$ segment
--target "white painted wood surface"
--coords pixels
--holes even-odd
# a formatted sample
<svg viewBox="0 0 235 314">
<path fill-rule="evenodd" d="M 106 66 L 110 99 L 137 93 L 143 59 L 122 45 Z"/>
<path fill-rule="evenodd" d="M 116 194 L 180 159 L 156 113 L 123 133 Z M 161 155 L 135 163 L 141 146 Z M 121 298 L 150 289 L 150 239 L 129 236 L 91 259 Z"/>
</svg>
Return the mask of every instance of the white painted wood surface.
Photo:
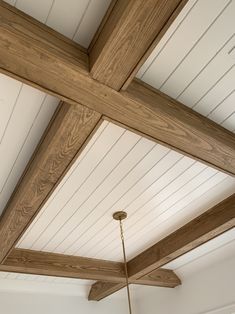
<svg viewBox="0 0 235 314">
<path fill-rule="evenodd" d="M 158 89 L 181 102 L 196 111 L 208 117 L 233 132 L 235 131 L 235 60 L 230 52 L 235 46 L 235 25 L 234 20 L 235 4 L 235 0 L 190 0 L 138 73 L 137 77 L 152 86 Z"/>
<path fill-rule="evenodd" d="M 57 188 L 53 194 L 20 241 L 17 247 L 37 250 L 115 260 L 122 260 L 118 224 L 112 220 L 112 213 L 121 209 L 126 210 L 129 217 L 125 222 L 126 245 L 129 259 L 132 257 L 223 199 L 234 192 L 235 186 L 235 179 L 180 154 L 106 121 L 100 127 L 86 148 Z"/>
<path fill-rule="evenodd" d="M 126 245 L 129 259 L 233 193 L 235 189 L 235 180 L 219 172 L 112 124 L 104 121 L 88 145 L 19 242 L 18 247 L 53 252 L 115 260 L 122 260 L 118 224 L 112 220 L 112 212 L 121 209 L 127 210 L 129 218 L 125 223 Z M 233 55 L 229 53 L 235 45 L 234 0 L 190 0 L 167 33 L 138 73 L 138 78 L 159 89 L 188 106 L 234 132 L 235 128 L 235 60 Z M 0 212 L 2 211 L 51 117 L 58 103 L 54 98 L 2 75 L 0 79 Z M 88 46 L 100 22 L 108 7 L 110 0 L 44 0 L 40 1 L 20 0 L 7 0 L 11 4 L 84 46 Z M 206 247 L 201 247 L 175 263 L 185 263 L 202 255 Z M 50 278 L 11 274 L 6 274 L 11 278 L 39 278 L 35 280 L 53 280 Z M 209 241 L 207 251 L 213 247 L 214 243 Z M 231 233 L 226 233 L 223 239 L 230 239 Z"/>
<path fill-rule="evenodd" d="M 0 215 L 3 210 L 24 170 L 41 137 L 49 122 L 57 106 L 58 102 L 56 98 L 49 96 L 42 92 L 17 81 L 4 75 L 0 75 L 0 175 Z"/>
<path fill-rule="evenodd" d="M 200 259 L 201 260 L 197 262 L 200 263 L 204 260 L 205 264 L 207 260 L 207 256 L 212 255 L 214 251 L 215 252 L 220 250 L 220 251 L 224 250 L 226 256 L 226 247 L 228 252 L 230 251 L 231 258 L 235 254 L 231 253 L 234 252 L 235 248 L 235 228 L 232 229 L 215 238 L 193 250 L 185 254 L 171 262 L 165 265 L 164 268 L 171 269 L 180 273 L 183 272 L 182 275 L 185 275 L 186 271 L 184 271 L 189 264 Z"/>
<path fill-rule="evenodd" d="M 38 1 L 30 0 L 4 0 L 7 2 L 52 28 L 59 32 L 67 37 L 72 39 L 83 46 L 87 48 L 100 24 L 100 23 L 110 4 L 111 0 L 42 0 Z"/>
</svg>

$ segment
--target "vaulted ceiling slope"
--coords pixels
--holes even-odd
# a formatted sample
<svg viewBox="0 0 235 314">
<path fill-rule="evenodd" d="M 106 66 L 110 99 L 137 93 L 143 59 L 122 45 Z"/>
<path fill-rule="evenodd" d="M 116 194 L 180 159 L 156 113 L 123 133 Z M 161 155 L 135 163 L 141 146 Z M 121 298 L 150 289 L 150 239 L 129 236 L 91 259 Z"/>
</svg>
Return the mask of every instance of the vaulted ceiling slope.
<svg viewBox="0 0 235 314">
<path fill-rule="evenodd" d="M 183 9 L 160 42 L 137 74 L 138 78 L 163 92 L 233 132 L 235 132 L 235 56 L 234 52 L 235 46 L 235 25 L 234 21 L 235 1 L 231 0 L 209 0 L 205 1 L 195 0 L 190 0 Z"/>
</svg>

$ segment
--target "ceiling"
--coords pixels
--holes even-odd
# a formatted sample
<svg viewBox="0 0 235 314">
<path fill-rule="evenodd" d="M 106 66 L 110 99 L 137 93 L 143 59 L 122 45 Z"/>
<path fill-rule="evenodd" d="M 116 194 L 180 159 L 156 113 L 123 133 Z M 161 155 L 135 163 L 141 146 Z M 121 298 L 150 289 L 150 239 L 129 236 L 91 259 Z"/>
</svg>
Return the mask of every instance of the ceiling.
<svg viewBox="0 0 235 314">
<path fill-rule="evenodd" d="M 194 273 L 196 273 L 202 269 L 214 264 L 230 258 L 234 258 L 235 246 L 235 228 L 230 230 L 211 240 L 195 249 L 167 264 L 163 267 L 165 268 L 174 270 L 179 276 L 183 280 Z"/>
<path fill-rule="evenodd" d="M 104 15 L 107 10 L 111 0 L 42 0 L 38 1 L 24 0 L 5 0 L 5 1 L 38 20 L 62 34 L 78 43 L 84 47 L 88 47 Z"/>
<path fill-rule="evenodd" d="M 0 74 L 0 174 L 0 214 L 1 214 L 25 168 L 52 116 L 58 104 L 58 100 L 53 97 L 31 87 L 23 84 L 7 76 Z"/>
<path fill-rule="evenodd" d="M 128 212 L 129 218 L 125 224 L 128 258 L 132 257 L 144 249 L 167 235 L 234 192 L 235 188 L 235 179 L 182 155 L 111 123 L 105 120 L 78 159 L 74 164 L 19 242 L 17 247 L 115 260 L 120 261 L 122 257 L 117 223 L 112 221 L 112 212 L 123 208 Z M 229 53 L 235 45 L 234 0 L 190 0 L 186 6 L 138 73 L 138 78 L 169 95 L 235 133 L 235 95 L 234 91 L 235 71 L 235 54 Z M 1 74 L 0 79 L 0 171 L 0 214 L 4 208 L 51 118 L 57 107 L 59 101 L 55 98 Z M 39 1 L 19 0 L 7 0 L 13 5 L 87 48 L 111 0 L 43 0 Z M 185 270 L 192 261 L 206 260 L 213 250 L 230 252 L 235 239 L 234 230 L 232 230 L 166 266 L 177 271 Z M 0 277 L 4 280 L 38 281 L 80 285 L 81 280 L 63 279 L 41 276 L 0 273 Z"/>
<path fill-rule="evenodd" d="M 182 280 L 190 279 L 190 277 L 204 269 L 217 265 L 223 261 L 229 260 L 234 257 L 235 245 L 235 228 L 212 240 L 193 251 L 188 253 L 165 266 L 165 268 L 173 269 Z M 50 294 L 75 295 L 87 297 L 92 281 L 44 276 L 19 274 L 15 273 L 0 272 L 0 291 L 16 291 L 20 289 L 23 292 Z M 109 297 L 113 298 L 127 297 L 125 289 L 123 289 L 117 293 Z M 144 286 L 132 285 L 131 290 L 138 296 L 137 292 L 141 292 Z M 148 287 L 148 291 L 154 289 L 157 287 Z M 164 288 L 157 288 L 159 290 Z"/>
<path fill-rule="evenodd" d="M 234 192 L 235 186 L 235 179 L 210 167 L 153 142 L 108 121 L 104 121 L 80 156 L 75 162 L 33 222 L 17 246 L 21 248 L 118 261 L 122 260 L 118 225 L 112 218 L 112 213 L 123 208 L 128 214 L 128 219 L 125 223 L 126 245 L 129 259 L 133 257 L 148 247 L 175 230 Z"/>
<path fill-rule="evenodd" d="M 235 25 L 234 20 L 235 4 L 235 0 L 190 0 L 140 70 L 137 77 L 152 86 L 158 89 L 196 111 L 200 113 L 233 132 L 235 132 L 235 60 L 234 54 L 230 53 L 235 46 Z"/>
</svg>

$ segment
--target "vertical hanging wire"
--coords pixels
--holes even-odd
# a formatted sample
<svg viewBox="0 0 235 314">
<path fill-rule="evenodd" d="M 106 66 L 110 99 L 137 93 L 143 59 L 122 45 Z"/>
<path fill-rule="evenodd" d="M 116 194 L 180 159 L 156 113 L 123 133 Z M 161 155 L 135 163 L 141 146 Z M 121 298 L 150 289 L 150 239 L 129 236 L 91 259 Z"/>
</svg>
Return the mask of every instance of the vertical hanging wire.
<svg viewBox="0 0 235 314">
<path fill-rule="evenodd" d="M 119 220 L 120 226 L 120 230 L 122 245 L 123 252 L 124 264 L 126 280 L 127 293 L 128 299 L 129 309 L 129 313 L 132 314 L 131 301 L 130 295 L 129 282 L 128 275 L 127 262 L 125 249 L 125 245 L 124 236 L 122 220 L 120 218 Z"/>
</svg>

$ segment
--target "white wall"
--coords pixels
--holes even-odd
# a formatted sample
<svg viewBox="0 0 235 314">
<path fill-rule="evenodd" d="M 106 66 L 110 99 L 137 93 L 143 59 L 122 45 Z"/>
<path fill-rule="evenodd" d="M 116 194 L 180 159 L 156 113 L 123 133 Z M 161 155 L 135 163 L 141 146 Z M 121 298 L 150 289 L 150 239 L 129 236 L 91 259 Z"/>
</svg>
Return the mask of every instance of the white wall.
<svg viewBox="0 0 235 314">
<path fill-rule="evenodd" d="M 147 287 L 143 289 L 139 289 L 137 294 L 138 310 L 136 314 L 154 314 L 158 313 L 163 314 L 203 314 L 201 313 L 231 314 L 235 314 L 235 257 L 233 257 L 219 262 L 195 273 L 191 276 L 186 276 L 186 278 L 182 278 L 182 286 L 172 289 L 151 288 Z"/>
<path fill-rule="evenodd" d="M 0 292 L 0 314 L 5 314 L 73 314 L 128 314 L 127 307 L 125 300 L 107 300 L 100 302 L 89 302 L 84 298 L 77 296 L 71 296 L 45 295 L 32 293 L 6 292 Z"/>
</svg>

